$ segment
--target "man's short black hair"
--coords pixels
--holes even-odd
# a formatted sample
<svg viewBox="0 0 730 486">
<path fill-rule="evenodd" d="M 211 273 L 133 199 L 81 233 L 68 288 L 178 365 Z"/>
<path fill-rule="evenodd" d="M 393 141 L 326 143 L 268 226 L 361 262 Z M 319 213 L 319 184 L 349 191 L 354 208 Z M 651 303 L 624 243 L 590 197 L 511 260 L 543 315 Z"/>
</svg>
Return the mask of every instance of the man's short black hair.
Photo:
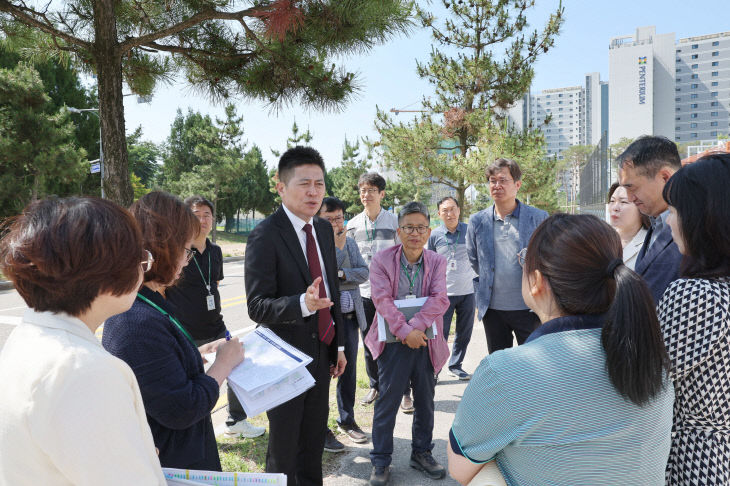
<svg viewBox="0 0 730 486">
<path fill-rule="evenodd" d="M 386 181 L 381 175 L 376 172 L 368 172 L 361 175 L 358 181 L 358 188 L 360 188 L 364 185 L 368 185 L 376 187 L 380 193 L 386 189 Z"/>
<path fill-rule="evenodd" d="M 497 158 L 485 171 L 487 178 L 493 176 L 504 168 L 507 168 L 514 182 L 520 181 L 521 179 L 522 172 L 517 162 L 511 159 L 503 158 Z"/>
<path fill-rule="evenodd" d="M 285 184 L 288 182 L 294 169 L 299 166 L 306 165 L 318 165 L 322 170 L 323 174 L 326 172 L 324 163 L 322 158 L 318 151 L 310 147 L 301 146 L 297 146 L 287 150 L 280 158 L 278 165 L 278 174 L 279 180 Z"/>
<path fill-rule="evenodd" d="M 425 204 L 417 201 L 413 201 L 408 203 L 403 206 L 398 215 L 398 222 L 399 226 L 404 217 L 410 214 L 418 213 L 424 215 L 430 224 L 430 217 L 428 209 Z"/>
<path fill-rule="evenodd" d="M 196 206 L 207 206 L 210 210 L 212 215 L 214 212 L 214 207 L 212 202 L 206 198 L 200 195 L 194 195 L 185 199 L 184 202 L 185 205 L 192 210 Z"/>
<path fill-rule="evenodd" d="M 438 201 L 437 206 L 437 210 L 440 210 L 440 206 L 443 205 L 441 204 L 448 200 L 452 200 L 456 205 L 459 209 L 460 207 L 458 202 L 454 197 L 450 196 L 447 196 Z"/>
<path fill-rule="evenodd" d="M 630 144 L 617 158 L 618 166 L 622 170 L 626 163 L 631 165 L 642 174 L 647 177 L 654 177 L 662 167 L 668 167 L 676 171 L 681 168 L 681 160 L 676 144 L 667 138 L 662 136 L 642 136 Z"/>
<path fill-rule="evenodd" d="M 334 212 L 338 210 L 341 210 L 344 216 L 345 210 L 345 206 L 343 202 L 339 199 L 335 197 L 325 197 L 323 200 L 322 205 L 319 211 L 320 214 L 323 211 L 330 212 Z"/>
</svg>

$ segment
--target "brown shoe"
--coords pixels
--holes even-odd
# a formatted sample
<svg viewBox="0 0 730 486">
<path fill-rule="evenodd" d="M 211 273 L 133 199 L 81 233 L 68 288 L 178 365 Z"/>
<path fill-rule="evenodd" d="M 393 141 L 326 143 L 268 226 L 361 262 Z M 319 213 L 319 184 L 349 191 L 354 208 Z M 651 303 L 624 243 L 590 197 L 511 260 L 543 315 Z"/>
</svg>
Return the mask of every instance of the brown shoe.
<svg viewBox="0 0 730 486">
<path fill-rule="evenodd" d="M 371 388 L 367 394 L 366 395 L 366 396 L 361 399 L 361 403 L 365 405 L 369 404 L 375 401 L 378 396 L 378 390 L 373 388 Z"/>
<path fill-rule="evenodd" d="M 354 443 L 366 443 L 368 440 L 367 436 L 360 428 L 356 423 L 351 424 L 338 424 L 338 430 L 342 433 L 346 434 Z"/>
<path fill-rule="evenodd" d="M 400 407 L 402 412 L 408 414 L 412 414 L 414 411 L 414 406 L 411 398 L 409 393 L 409 395 L 404 395 Z"/>
</svg>

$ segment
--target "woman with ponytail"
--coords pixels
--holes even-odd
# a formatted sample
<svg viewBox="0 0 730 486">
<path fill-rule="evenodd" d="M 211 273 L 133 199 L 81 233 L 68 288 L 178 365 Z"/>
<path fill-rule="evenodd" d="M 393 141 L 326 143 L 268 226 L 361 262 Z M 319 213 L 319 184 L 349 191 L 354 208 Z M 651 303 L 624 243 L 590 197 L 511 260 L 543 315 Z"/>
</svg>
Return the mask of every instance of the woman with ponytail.
<svg viewBox="0 0 730 486">
<path fill-rule="evenodd" d="M 676 391 L 673 438 L 667 470 L 667 485 L 730 485 L 730 198 L 727 193 L 730 182 L 730 154 L 714 154 L 678 170 L 665 185 L 663 196 L 669 205 L 670 213 L 667 219 L 673 238 L 684 257 L 679 279 L 670 284 L 658 306 L 658 313 L 670 361 L 671 373 Z"/>
<path fill-rule="evenodd" d="M 449 471 L 461 484 L 467 484 L 486 463 L 495 459 L 508 485 L 615 485 L 620 484 L 663 485 L 671 439 L 673 388 L 668 379 L 668 361 L 651 294 L 643 280 L 623 264 L 621 240 L 615 230 L 594 216 L 561 214 L 550 217 L 537 228 L 528 245 L 517 257 L 523 266 L 522 293 L 525 301 L 542 323 L 522 346 L 496 352 L 483 360 L 463 395 L 450 434 Z"/>
</svg>

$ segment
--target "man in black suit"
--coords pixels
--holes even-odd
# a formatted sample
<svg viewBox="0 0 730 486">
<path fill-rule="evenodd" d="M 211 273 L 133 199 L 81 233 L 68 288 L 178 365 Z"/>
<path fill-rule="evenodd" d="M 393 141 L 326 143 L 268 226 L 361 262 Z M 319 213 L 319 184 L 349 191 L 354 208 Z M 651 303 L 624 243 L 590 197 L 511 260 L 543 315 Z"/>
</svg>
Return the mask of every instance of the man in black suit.
<svg viewBox="0 0 730 486">
<path fill-rule="evenodd" d="M 620 184 L 625 187 L 630 200 L 636 205 L 640 212 L 650 217 L 652 221 L 652 225 L 645 238 L 644 244 L 637 257 L 635 271 L 644 278 L 651 290 L 656 304 L 658 304 L 664 292 L 670 283 L 679 277 L 679 269 L 682 256 L 672 238 L 671 229 L 665 222 L 669 212 L 668 205 L 663 196 L 664 186 L 672 175 L 681 168 L 681 161 L 676 144 L 667 138 L 658 136 L 642 136 L 627 147 L 618 158 Z"/>
<path fill-rule="evenodd" d="M 257 226 L 248 238 L 245 265 L 245 282 L 249 315 L 253 321 L 272 330 L 281 338 L 313 358 L 307 368 L 317 382 L 313 388 L 268 412 L 270 434 L 266 462 L 266 472 L 287 474 L 289 486 L 322 485 L 322 456 L 327 426 L 330 378 L 343 374 L 346 364 L 343 335 L 333 231 L 329 222 L 316 217 L 325 193 L 324 164 L 318 152 L 310 147 L 296 147 L 286 151 L 279 160 L 277 190 L 282 200 L 282 206 Z"/>
</svg>

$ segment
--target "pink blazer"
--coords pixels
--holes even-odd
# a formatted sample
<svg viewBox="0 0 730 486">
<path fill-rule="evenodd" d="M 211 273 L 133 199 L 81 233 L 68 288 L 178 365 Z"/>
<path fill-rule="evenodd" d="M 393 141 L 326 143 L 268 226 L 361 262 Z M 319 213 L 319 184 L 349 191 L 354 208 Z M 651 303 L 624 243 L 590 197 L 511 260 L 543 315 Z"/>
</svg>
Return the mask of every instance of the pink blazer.
<svg viewBox="0 0 730 486">
<path fill-rule="evenodd" d="M 434 321 L 438 327 L 438 333 L 428 344 L 429 353 L 435 374 L 439 372 L 450 356 L 448 346 L 442 334 L 443 328 L 442 323 L 443 315 L 450 305 L 446 289 L 446 258 L 434 252 L 424 248 L 423 282 L 421 295 L 428 298 L 421 310 L 407 323 L 404 316 L 393 303 L 397 296 L 399 276 L 401 270 L 400 261 L 402 250 L 402 243 L 376 253 L 372 260 L 370 268 L 371 297 L 378 313 L 382 314 L 389 325 L 391 332 L 400 339 L 405 339 L 412 330 L 417 329 L 425 331 Z M 376 360 L 382 352 L 386 343 L 378 340 L 377 314 L 364 341 Z"/>
</svg>

